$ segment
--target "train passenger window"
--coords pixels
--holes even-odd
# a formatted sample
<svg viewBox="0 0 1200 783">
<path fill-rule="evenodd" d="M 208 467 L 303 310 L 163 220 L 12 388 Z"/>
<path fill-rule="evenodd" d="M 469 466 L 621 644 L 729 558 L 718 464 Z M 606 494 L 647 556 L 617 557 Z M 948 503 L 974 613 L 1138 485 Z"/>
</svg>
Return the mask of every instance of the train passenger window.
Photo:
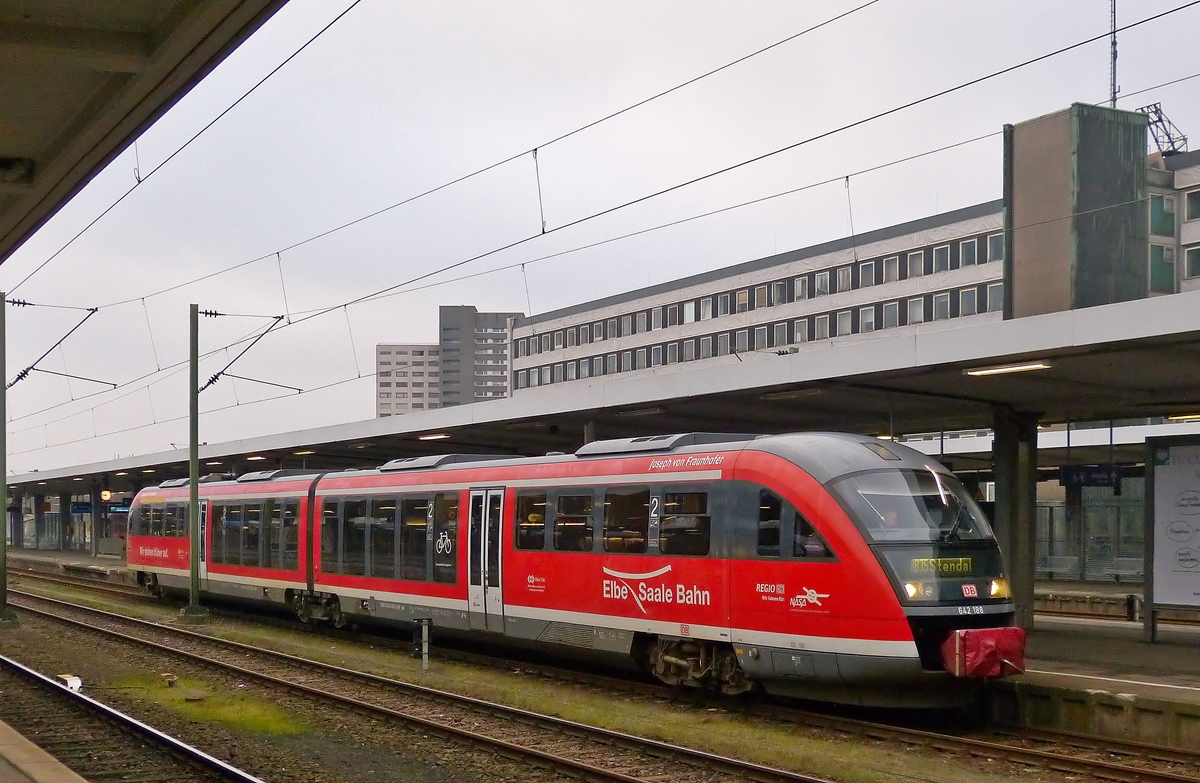
<svg viewBox="0 0 1200 783">
<path fill-rule="evenodd" d="M 366 545 L 367 501 L 363 499 L 348 499 L 343 502 L 342 527 L 341 573 L 351 575 L 366 575 Z"/>
<path fill-rule="evenodd" d="M 173 504 L 163 506 L 163 535 L 166 537 L 176 537 L 179 535 L 178 528 L 178 506 Z"/>
<path fill-rule="evenodd" d="M 261 565 L 261 537 L 263 508 L 261 502 L 247 503 L 244 509 L 242 547 L 242 565 L 257 567 Z"/>
<path fill-rule="evenodd" d="M 225 563 L 225 523 L 226 507 L 222 505 L 210 505 L 208 513 L 208 526 L 212 533 L 212 540 L 209 555 L 209 563 Z"/>
<path fill-rule="evenodd" d="M 543 550 L 545 542 L 545 521 L 547 496 L 544 491 L 523 491 L 517 493 L 516 501 L 515 532 L 515 547 L 520 550 Z"/>
<path fill-rule="evenodd" d="M 298 569 L 298 500 L 286 500 L 283 505 L 282 532 L 282 568 L 290 570 Z"/>
<path fill-rule="evenodd" d="M 370 544 L 370 576 L 391 579 L 395 578 L 396 521 L 397 501 L 391 498 L 376 498 L 371 501 Z"/>
<path fill-rule="evenodd" d="M 798 511 L 796 511 L 793 541 L 793 556 L 798 558 L 813 559 L 830 559 L 835 557 L 828 545 L 812 524 Z"/>
<path fill-rule="evenodd" d="M 149 535 L 153 537 L 159 537 L 163 536 L 164 530 L 164 522 L 163 518 L 164 506 L 156 504 L 149 506 L 149 517 L 150 521 L 149 528 Z"/>
<path fill-rule="evenodd" d="M 177 535 L 186 538 L 190 536 L 190 529 L 189 525 L 190 515 L 190 506 L 187 504 L 182 504 L 178 506 L 177 515 Z"/>
<path fill-rule="evenodd" d="M 224 527 L 225 531 L 226 557 L 225 562 L 229 564 L 241 565 L 241 551 L 243 518 L 242 514 L 243 510 L 241 505 L 226 506 L 225 523 Z"/>
<path fill-rule="evenodd" d="M 434 496 L 434 537 L 433 574 L 434 581 L 440 583 L 455 584 L 457 576 L 458 508 L 458 498 L 456 494 L 445 493 Z"/>
<path fill-rule="evenodd" d="M 767 490 L 759 490 L 759 509 L 757 543 L 757 555 L 767 557 L 778 557 L 781 553 L 780 545 L 783 514 L 783 503 L 778 496 Z"/>
<path fill-rule="evenodd" d="M 339 502 L 335 499 L 326 499 L 324 503 L 321 524 L 321 568 L 326 573 L 338 573 L 340 568 L 338 557 L 338 532 Z"/>
<path fill-rule="evenodd" d="M 646 553 L 647 547 L 650 494 L 648 488 L 618 488 L 606 491 L 604 509 L 604 548 L 606 552 L 621 553 Z"/>
<path fill-rule="evenodd" d="M 430 503 L 428 499 L 403 499 L 402 508 L 400 539 L 400 571 L 399 578 L 408 580 L 425 581 L 427 577 L 426 569 L 427 551 L 426 547 Z"/>
<path fill-rule="evenodd" d="M 704 556 L 709 553 L 711 518 L 708 513 L 707 492 L 688 492 L 684 493 L 666 493 L 664 497 L 664 516 L 660 526 L 659 545 L 663 554 Z"/>
<path fill-rule="evenodd" d="M 262 529 L 262 564 L 269 568 L 281 568 L 281 554 L 280 549 L 282 538 L 282 504 L 280 500 L 272 499 L 267 501 L 266 517 Z"/>
<path fill-rule="evenodd" d="M 593 527 L 592 514 L 594 502 L 593 495 L 558 495 L 554 531 L 554 549 L 560 551 L 591 551 L 593 547 Z"/>
</svg>

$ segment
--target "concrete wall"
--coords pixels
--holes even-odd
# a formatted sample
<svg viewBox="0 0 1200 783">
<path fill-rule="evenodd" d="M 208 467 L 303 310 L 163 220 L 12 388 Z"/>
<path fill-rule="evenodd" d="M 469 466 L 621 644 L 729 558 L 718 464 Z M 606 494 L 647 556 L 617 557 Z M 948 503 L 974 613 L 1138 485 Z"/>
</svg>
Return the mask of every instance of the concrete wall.
<svg viewBox="0 0 1200 783">
<path fill-rule="evenodd" d="M 1011 253 L 1013 317 L 1022 317 L 1072 309 L 1071 283 L 1074 253 L 1072 243 L 1073 187 L 1071 113 L 1068 109 L 1013 126 L 1013 224 Z"/>
</svg>

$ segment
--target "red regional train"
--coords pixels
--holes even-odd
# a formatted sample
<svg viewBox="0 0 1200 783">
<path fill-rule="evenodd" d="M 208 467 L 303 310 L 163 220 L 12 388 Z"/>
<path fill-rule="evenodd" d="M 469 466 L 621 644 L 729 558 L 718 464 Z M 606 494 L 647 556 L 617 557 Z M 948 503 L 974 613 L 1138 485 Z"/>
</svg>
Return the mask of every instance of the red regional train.
<svg viewBox="0 0 1200 783">
<path fill-rule="evenodd" d="M 332 472 L 274 470 L 200 484 L 203 593 L 286 605 L 305 621 L 407 623 L 429 617 L 436 633 L 500 640 L 582 658 L 632 662 L 664 682 L 742 692 L 758 685 L 771 693 L 878 706 L 945 706 L 969 701 L 983 677 L 1009 675 L 1021 665 L 1025 635 L 1011 625 L 1014 609 L 999 550 L 987 519 L 961 483 L 942 465 L 903 445 L 862 436 L 828 433 L 748 436 L 693 433 L 593 442 L 575 452 L 534 458 L 452 454 L 393 460 L 375 470 Z M 130 512 L 128 563 L 151 589 L 186 589 L 189 577 L 188 486 L 184 478 L 139 491 Z"/>
</svg>

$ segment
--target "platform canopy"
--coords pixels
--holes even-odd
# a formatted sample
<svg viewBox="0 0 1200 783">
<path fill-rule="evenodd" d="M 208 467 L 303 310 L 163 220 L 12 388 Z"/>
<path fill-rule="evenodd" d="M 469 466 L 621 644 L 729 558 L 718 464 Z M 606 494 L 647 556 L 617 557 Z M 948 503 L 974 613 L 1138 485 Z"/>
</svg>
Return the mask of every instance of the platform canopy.
<svg viewBox="0 0 1200 783">
<path fill-rule="evenodd" d="M 1 263 L 96 174 L 287 1 L 283 0 L 8 0 L 0 4 L 0 170 L 0 259 Z"/>
<path fill-rule="evenodd" d="M 596 439 L 691 431 L 771 433 L 800 430 L 839 430 L 878 435 L 991 428 L 996 409 L 1027 413 L 1043 422 L 1117 420 L 1200 413 L 1200 291 L 1006 321 L 992 320 L 961 325 L 948 321 L 806 344 L 794 353 L 754 353 L 523 390 L 506 399 L 202 446 L 202 472 L 242 472 L 272 467 L 338 469 L 376 466 L 396 457 L 452 452 L 538 454 L 553 451 L 573 452 L 583 444 L 588 429 Z M 186 475 L 186 451 L 180 450 L 10 477 L 10 483 L 27 494 L 76 491 L 96 480 L 117 491 Z M 1106 457 L 1105 433 L 1076 434 L 1076 457 Z M 987 456 L 980 454 L 963 467 L 987 467 Z M 1021 365 L 1046 365 L 1019 371 L 986 372 Z M 1124 442 L 1122 456 L 1135 455 L 1137 448 Z"/>
</svg>

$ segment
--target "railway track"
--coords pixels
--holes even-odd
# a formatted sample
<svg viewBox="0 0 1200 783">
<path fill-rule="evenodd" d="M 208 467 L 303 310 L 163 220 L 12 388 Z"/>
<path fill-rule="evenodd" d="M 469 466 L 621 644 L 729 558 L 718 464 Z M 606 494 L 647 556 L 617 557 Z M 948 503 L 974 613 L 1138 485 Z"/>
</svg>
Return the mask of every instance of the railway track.
<svg viewBox="0 0 1200 783">
<path fill-rule="evenodd" d="M 751 703 L 707 698 L 693 691 L 681 691 L 652 683 L 541 664 L 521 664 L 537 674 L 574 683 L 668 699 L 684 699 L 699 706 L 729 710 L 777 722 L 783 720 L 801 726 L 960 753 L 987 759 L 1001 758 L 1019 764 L 1033 765 L 1071 774 L 1084 774 L 1103 779 L 1190 782 L 1200 781 L 1200 753 L 1169 747 L 1039 729 L 1002 730 L 983 737 L 963 736 L 853 718 L 776 704 Z M 439 655 L 471 663 L 506 669 L 514 667 L 511 659 L 458 650 L 439 650 Z M 407 651 L 410 646 L 393 638 L 327 629 L 330 637 L 368 642 L 373 645 Z M 265 618 L 237 611 L 224 614 L 253 622 L 263 622 Z M 269 625 L 311 629 L 292 622 L 269 619 Z"/>
<path fill-rule="evenodd" d="M 0 719 L 91 783 L 126 781 L 174 783 L 262 783 L 258 779 L 108 706 L 77 692 L 7 657 L 0 657 Z"/>
<path fill-rule="evenodd" d="M 20 592 L 11 605 L 25 612 L 131 644 L 135 644 L 274 689 L 280 689 L 384 721 L 399 722 L 434 735 L 488 750 L 509 758 L 577 778 L 605 783 L 640 783 L 649 780 L 707 783 L 750 780 L 765 783 L 827 783 L 813 776 L 768 767 L 406 683 L 251 646 Z M 32 606 L 40 601 L 54 610 Z"/>
</svg>

